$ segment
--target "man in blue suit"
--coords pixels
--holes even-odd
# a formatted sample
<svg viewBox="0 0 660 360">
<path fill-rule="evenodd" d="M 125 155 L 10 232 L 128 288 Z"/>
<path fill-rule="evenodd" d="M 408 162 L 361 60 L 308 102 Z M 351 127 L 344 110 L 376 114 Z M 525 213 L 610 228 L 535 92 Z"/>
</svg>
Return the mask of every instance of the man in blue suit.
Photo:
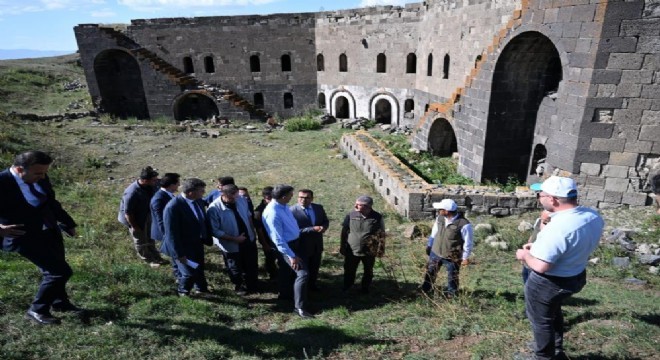
<svg viewBox="0 0 660 360">
<path fill-rule="evenodd" d="M 163 216 L 164 210 L 169 201 L 175 198 L 175 194 L 180 184 L 180 175 L 176 173 L 167 173 L 161 178 L 160 185 L 160 189 L 152 196 L 150 203 L 151 217 L 152 219 L 150 233 L 151 239 L 159 242 L 163 240 L 164 232 L 164 225 Z M 178 280 L 179 273 L 175 261 L 172 259 L 173 274 Z"/>
<path fill-rule="evenodd" d="M 317 283 L 319 270 L 321 262 L 323 249 L 323 235 L 328 228 L 329 222 L 323 207 L 319 204 L 313 203 L 313 191 L 308 189 L 301 189 L 298 193 L 298 203 L 290 207 L 300 229 L 300 235 L 299 239 L 308 257 L 309 277 L 308 288 L 313 291 L 320 290 Z"/>
<path fill-rule="evenodd" d="M 53 161 L 49 155 L 40 151 L 28 151 L 15 157 L 13 165 L 0 173 L 0 236 L 3 250 L 18 253 L 36 265 L 41 272 L 43 277 L 38 291 L 25 317 L 39 324 L 59 324 L 60 320 L 51 314 L 49 310 L 74 312 L 80 314 L 83 310 L 70 303 L 66 290 L 66 283 L 73 273 L 65 258 L 65 252 L 61 230 L 74 237 L 76 224 L 56 199 L 52 186 L 47 175 L 49 168 Z"/>
<path fill-rule="evenodd" d="M 172 200 L 166 205 L 163 216 L 164 228 L 164 236 L 161 248 L 161 252 L 171 257 L 176 263 L 179 272 L 177 292 L 181 296 L 189 296 L 194 287 L 194 293 L 209 293 L 208 286 L 204 272 L 204 245 L 212 245 L 211 231 L 208 219 L 204 211 L 205 204 L 202 199 L 206 185 L 201 179 L 191 178 L 183 181 L 181 188 L 181 194 Z"/>
</svg>

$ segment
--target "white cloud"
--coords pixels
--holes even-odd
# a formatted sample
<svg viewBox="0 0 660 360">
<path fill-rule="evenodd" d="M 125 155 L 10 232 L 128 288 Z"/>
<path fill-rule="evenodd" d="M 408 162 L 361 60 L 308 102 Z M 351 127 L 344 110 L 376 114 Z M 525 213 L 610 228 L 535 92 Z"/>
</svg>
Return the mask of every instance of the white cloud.
<svg viewBox="0 0 660 360">
<path fill-rule="evenodd" d="M 406 5 L 404 4 L 411 1 L 401 0 L 362 0 L 360 6 L 360 7 L 364 7 L 382 5 L 394 5 L 401 6 Z"/>
<path fill-rule="evenodd" d="M 89 4 L 89 0 L 28 0 L 18 1 L 0 0 L 0 15 L 17 15 L 25 13 L 39 12 L 53 10 L 66 9 L 73 10 Z M 105 1 L 103 0 L 93 0 L 96 1 Z"/>
<path fill-rule="evenodd" d="M 104 8 L 96 11 L 91 11 L 91 16 L 95 18 L 106 18 L 113 17 L 117 15 L 115 12 L 108 8 Z"/>
</svg>

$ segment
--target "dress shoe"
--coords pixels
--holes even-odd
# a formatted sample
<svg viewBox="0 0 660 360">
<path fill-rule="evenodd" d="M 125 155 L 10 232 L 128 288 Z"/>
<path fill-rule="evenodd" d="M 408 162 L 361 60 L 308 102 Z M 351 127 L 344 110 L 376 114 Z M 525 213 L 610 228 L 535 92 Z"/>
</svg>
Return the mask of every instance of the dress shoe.
<svg viewBox="0 0 660 360">
<path fill-rule="evenodd" d="M 76 306 L 71 303 L 66 303 L 64 304 L 53 305 L 51 310 L 58 312 L 68 312 L 72 313 L 81 314 L 85 312 L 85 311 L 86 310 Z"/>
<path fill-rule="evenodd" d="M 213 294 L 210 290 L 206 289 L 205 290 L 193 289 L 191 292 L 191 296 L 199 298 L 208 298 L 212 296 Z"/>
<path fill-rule="evenodd" d="M 31 310 L 28 310 L 25 316 L 26 319 L 30 320 L 42 325 L 47 325 L 60 324 L 61 320 L 55 317 L 54 317 L 49 313 L 42 314 L 35 312 Z"/>
<path fill-rule="evenodd" d="M 294 309 L 294 313 L 295 313 L 304 319 L 312 319 L 315 317 L 312 314 L 302 309 Z"/>
</svg>

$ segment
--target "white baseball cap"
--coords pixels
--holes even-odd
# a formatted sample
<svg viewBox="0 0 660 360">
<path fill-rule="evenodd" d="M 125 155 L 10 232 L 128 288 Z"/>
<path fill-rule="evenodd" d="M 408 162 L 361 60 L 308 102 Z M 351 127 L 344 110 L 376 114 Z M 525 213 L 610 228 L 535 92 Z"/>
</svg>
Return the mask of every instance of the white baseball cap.
<svg viewBox="0 0 660 360">
<path fill-rule="evenodd" d="M 458 207 L 454 200 L 448 199 L 444 199 L 440 202 L 436 202 L 432 204 L 433 208 L 436 209 L 442 209 L 448 211 L 456 211 Z"/>
<path fill-rule="evenodd" d="M 542 183 L 540 190 L 552 196 L 566 198 L 570 198 L 577 197 L 577 187 L 575 181 L 571 178 L 555 176 L 551 176 Z"/>
</svg>

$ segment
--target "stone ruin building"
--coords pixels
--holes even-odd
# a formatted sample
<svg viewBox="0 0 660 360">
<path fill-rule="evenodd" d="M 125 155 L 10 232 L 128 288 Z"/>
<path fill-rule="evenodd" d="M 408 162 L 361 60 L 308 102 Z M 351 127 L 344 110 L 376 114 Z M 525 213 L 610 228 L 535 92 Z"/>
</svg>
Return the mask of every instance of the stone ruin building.
<svg viewBox="0 0 660 360">
<path fill-rule="evenodd" d="M 516 179 L 529 182 L 554 172 L 575 177 L 581 185 L 581 203 L 602 208 L 624 205 L 641 206 L 650 203 L 648 179 L 660 170 L 660 0 L 431 0 L 402 7 L 382 6 L 329 12 L 133 20 L 127 25 L 80 24 L 74 28 L 90 94 L 101 110 L 119 117 L 188 119 L 197 118 L 262 119 L 270 113 L 285 118 L 319 108 L 339 119 L 365 117 L 393 126 L 413 128 L 413 147 L 440 156 L 459 154 L 459 172 L 478 181 Z"/>
</svg>

